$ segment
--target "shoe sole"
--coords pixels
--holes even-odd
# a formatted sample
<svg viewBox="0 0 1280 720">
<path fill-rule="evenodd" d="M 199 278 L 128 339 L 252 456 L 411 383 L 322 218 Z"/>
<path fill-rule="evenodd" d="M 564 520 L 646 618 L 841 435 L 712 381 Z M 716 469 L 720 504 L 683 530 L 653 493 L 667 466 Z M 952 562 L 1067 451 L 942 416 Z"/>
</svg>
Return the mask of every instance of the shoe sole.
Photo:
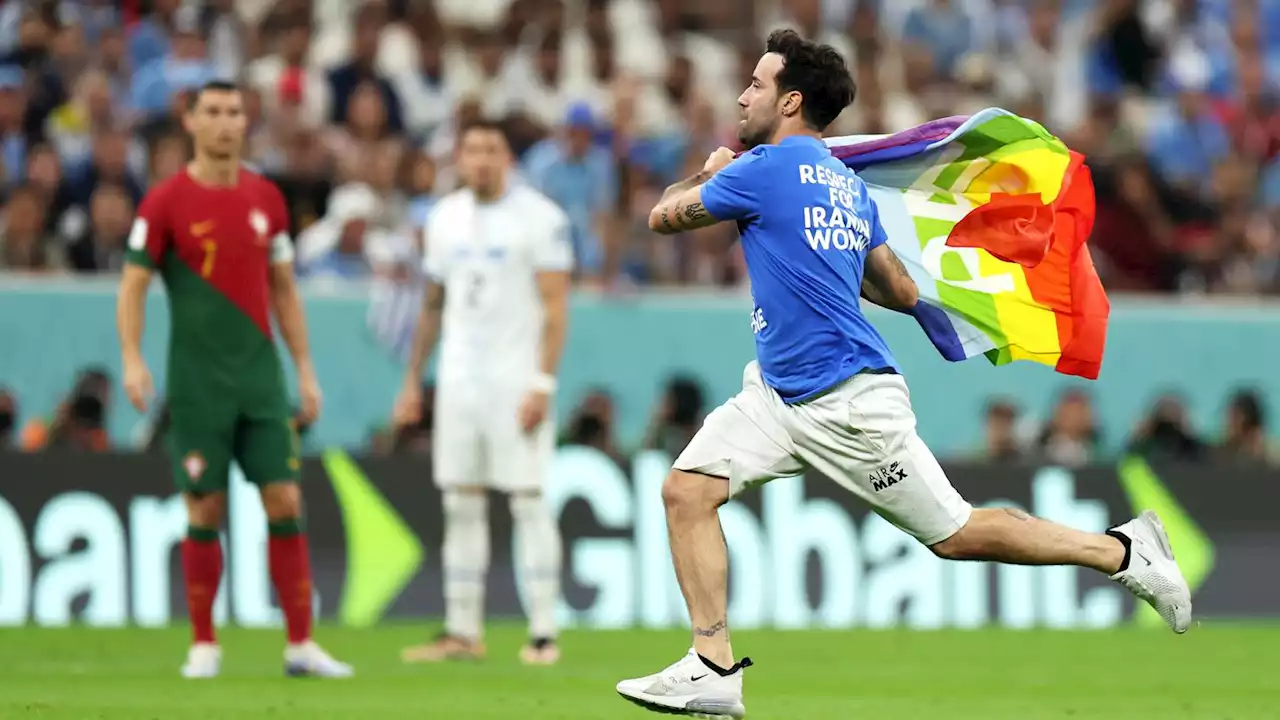
<svg viewBox="0 0 1280 720">
<path fill-rule="evenodd" d="M 683 708 L 678 708 L 662 705 L 648 701 L 619 692 L 619 696 L 630 702 L 647 710 L 660 714 L 699 718 L 703 720 L 740 720 L 745 717 L 745 709 L 741 710 L 736 714 L 709 712 L 702 710 Z"/>
<path fill-rule="evenodd" d="M 1158 515 L 1154 511 L 1146 510 L 1141 513 L 1139 517 L 1148 527 L 1152 532 L 1163 554 L 1173 563 L 1178 572 L 1178 576 L 1184 587 L 1190 588 L 1182 575 L 1180 566 L 1178 566 L 1167 533 Z M 1170 627 L 1176 634 L 1183 634 L 1189 629 L 1191 609 L 1190 602 L 1188 602 L 1188 627 L 1179 630 L 1175 627 Z"/>
</svg>

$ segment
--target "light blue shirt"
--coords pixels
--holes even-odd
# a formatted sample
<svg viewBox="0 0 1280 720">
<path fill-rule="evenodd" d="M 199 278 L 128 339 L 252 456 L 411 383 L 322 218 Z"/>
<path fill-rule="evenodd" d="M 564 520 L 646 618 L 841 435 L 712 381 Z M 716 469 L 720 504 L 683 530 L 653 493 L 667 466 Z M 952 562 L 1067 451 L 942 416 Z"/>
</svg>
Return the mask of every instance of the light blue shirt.
<svg viewBox="0 0 1280 720">
<path fill-rule="evenodd" d="M 615 205 L 617 194 L 617 179 L 612 154 L 604 148 L 594 146 L 581 158 L 570 157 L 561 143 L 553 139 L 536 144 L 526 155 L 524 173 L 530 185 L 557 203 L 569 218 L 571 239 L 578 266 L 589 271 L 599 270 L 603 261 L 603 240 L 596 231 L 595 220 L 598 214 L 609 211 Z"/>
<path fill-rule="evenodd" d="M 865 370 L 899 370 L 885 342 L 861 311 L 860 294 L 866 255 L 887 240 L 877 209 L 862 180 L 831 154 L 825 144 L 814 138 L 795 135 L 776 145 L 758 146 L 723 169 L 702 187 L 702 202 L 716 220 L 737 220 L 755 306 L 751 319 L 758 361 L 765 381 L 788 403 L 805 401 Z"/>
<path fill-rule="evenodd" d="M 211 63 L 204 61 L 180 61 L 162 57 L 141 68 L 134 76 L 131 93 L 131 98 L 134 109 L 145 114 L 160 113 L 169 110 L 175 93 L 182 90 L 198 87 L 216 78 L 216 74 Z"/>
</svg>

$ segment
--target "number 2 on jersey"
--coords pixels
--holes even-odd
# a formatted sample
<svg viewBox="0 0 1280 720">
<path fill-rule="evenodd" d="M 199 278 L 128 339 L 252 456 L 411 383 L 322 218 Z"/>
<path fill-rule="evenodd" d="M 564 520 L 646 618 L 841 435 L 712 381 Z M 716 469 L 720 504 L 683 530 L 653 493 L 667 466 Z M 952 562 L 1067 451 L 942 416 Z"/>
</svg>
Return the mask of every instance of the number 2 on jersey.
<svg viewBox="0 0 1280 720">
<path fill-rule="evenodd" d="M 211 277 L 216 261 L 217 245 L 215 241 L 211 239 L 201 240 L 201 245 L 204 255 L 203 261 L 201 267 L 201 276 L 206 279 Z"/>
<path fill-rule="evenodd" d="M 484 285 L 484 275 L 478 272 L 473 272 L 468 275 L 466 292 L 467 304 L 470 308 L 477 308 L 480 303 L 480 298 Z"/>
</svg>

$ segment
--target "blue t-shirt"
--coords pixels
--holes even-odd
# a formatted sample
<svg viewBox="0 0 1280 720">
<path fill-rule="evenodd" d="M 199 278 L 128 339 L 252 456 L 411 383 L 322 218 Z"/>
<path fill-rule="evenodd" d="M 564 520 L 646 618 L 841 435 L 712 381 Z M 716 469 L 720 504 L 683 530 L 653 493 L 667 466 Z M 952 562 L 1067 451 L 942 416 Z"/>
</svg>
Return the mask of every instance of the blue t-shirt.
<svg viewBox="0 0 1280 720">
<path fill-rule="evenodd" d="M 861 311 L 860 294 L 866 254 L 887 240 L 877 209 L 862 180 L 833 155 L 821 140 L 795 135 L 777 145 L 759 146 L 738 158 L 702 186 L 702 200 L 707 211 L 718 220 L 737 220 L 755 305 L 750 321 L 756 338 L 757 358 L 765 381 L 788 403 L 802 402 L 865 370 L 899 370 L 886 344 Z"/>
</svg>

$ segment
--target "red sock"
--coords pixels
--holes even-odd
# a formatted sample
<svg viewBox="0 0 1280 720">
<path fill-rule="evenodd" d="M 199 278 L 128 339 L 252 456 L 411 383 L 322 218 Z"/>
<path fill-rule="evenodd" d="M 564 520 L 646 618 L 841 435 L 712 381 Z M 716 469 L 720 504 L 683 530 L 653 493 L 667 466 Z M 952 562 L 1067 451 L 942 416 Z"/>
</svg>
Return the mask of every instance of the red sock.
<svg viewBox="0 0 1280 720">
<path fill-rule="evenodd" d="M 213 620 L 213 606 L 219 587 L 223 566 L 222 547 L 215 531 L 209 531 L 213 539 L 188 537 L 183 540 L 181 550 L 188 610 L 195 643 L 215 643 Z"/>
<path fill-rule="evenodd" d="M 311 639 L 312 607 L 312 586 L 308 547 L 305 533 L 297 532 L 286 535 L 273 533 L 269 537 L 268 557 L 271 576 L 286 623 L 288 642 L 297 644 Z"/>
</svg>

